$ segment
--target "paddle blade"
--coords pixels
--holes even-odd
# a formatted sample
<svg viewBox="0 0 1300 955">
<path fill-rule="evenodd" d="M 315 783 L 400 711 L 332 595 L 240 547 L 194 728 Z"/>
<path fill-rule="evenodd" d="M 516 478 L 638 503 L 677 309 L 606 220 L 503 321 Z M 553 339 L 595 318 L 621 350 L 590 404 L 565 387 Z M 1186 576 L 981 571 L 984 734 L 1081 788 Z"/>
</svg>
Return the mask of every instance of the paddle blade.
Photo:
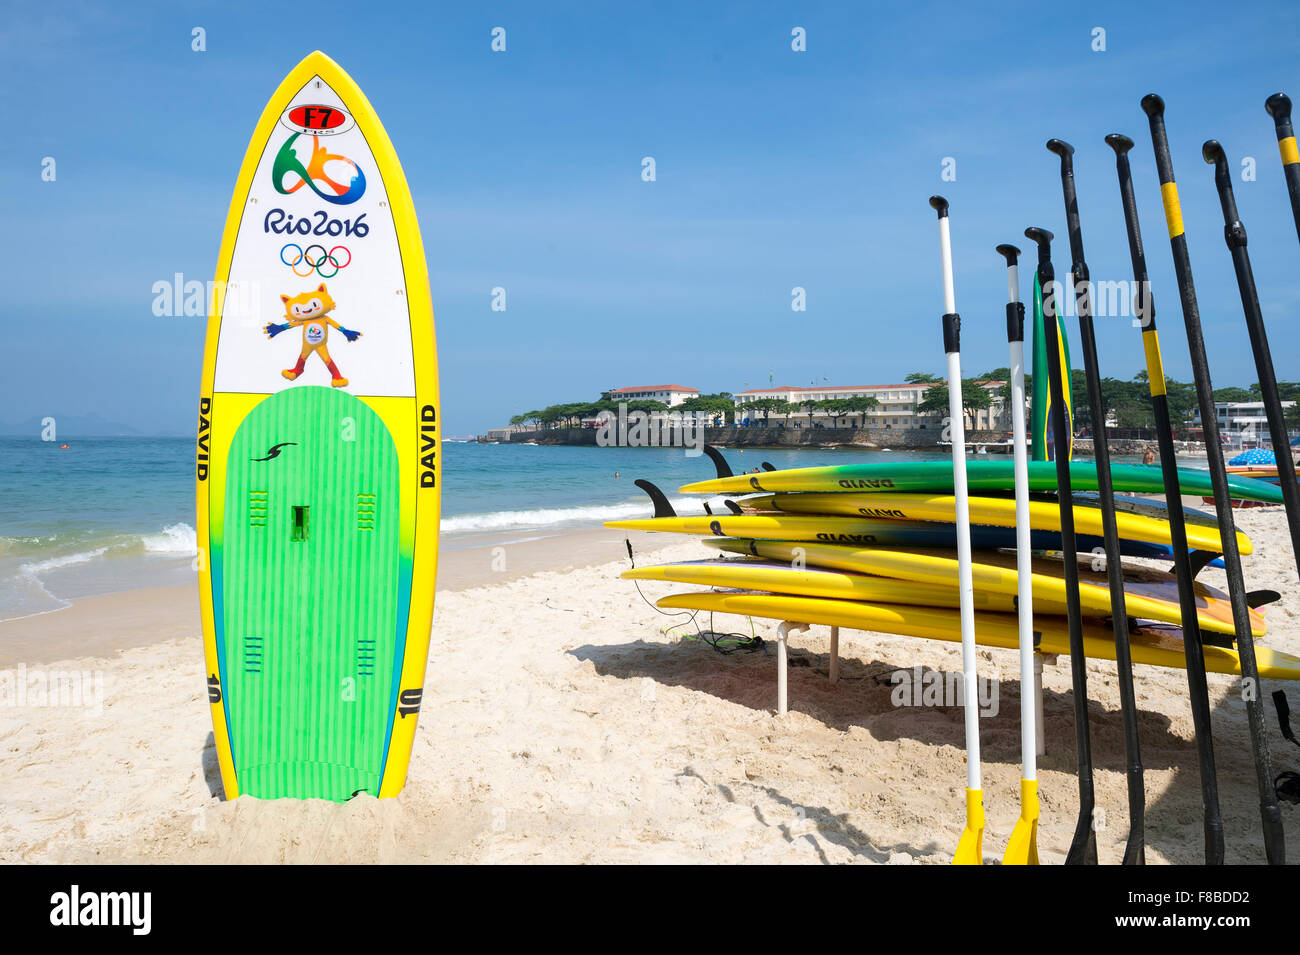
<svg viewBox="0 0 1300 955">
<path fill-rule="evenodd" d="M 974 789 L 966 789 L 967 821 L 953 860 L 953 865 L 981 865 L 983 861 L 982 852 L 982 840 L 985 820 L 982 799 L 982 790 Z"/>
<path fill-rule="evenodd" d="M 1021 779 L 1021 814 L 1013 830 L 1003 858 L 1003 865 L 1038 865 L 1037 836 L 1039 808 L 1036 780 Z"/>
</svg>

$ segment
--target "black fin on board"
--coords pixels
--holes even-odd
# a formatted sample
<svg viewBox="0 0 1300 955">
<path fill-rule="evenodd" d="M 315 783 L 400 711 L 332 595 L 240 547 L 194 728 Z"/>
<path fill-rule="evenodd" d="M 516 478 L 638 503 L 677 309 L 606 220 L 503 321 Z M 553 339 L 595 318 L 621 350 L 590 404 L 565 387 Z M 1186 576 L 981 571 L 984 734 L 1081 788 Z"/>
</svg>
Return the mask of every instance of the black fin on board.
<svg viewBox="0 0 1300 955">
<path fill-rule="evenodd" d="M 654 517 L 657 518 L 678 516 L 662 491 L 655 484 L 643 479 L 637 479 L 634 483 L 648 494 L 654 506 Z"/>
</svg>

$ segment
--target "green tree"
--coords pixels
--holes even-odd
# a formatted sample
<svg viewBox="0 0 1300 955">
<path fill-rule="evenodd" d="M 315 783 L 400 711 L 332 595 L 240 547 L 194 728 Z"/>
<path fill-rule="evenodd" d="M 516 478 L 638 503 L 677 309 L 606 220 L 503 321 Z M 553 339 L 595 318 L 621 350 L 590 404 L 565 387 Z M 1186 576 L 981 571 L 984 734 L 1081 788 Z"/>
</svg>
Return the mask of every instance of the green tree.
<svg viewBox="0 0 1300 955">
<path fill-rule="evenodd" d="M 1224 387 L 1213 390 L 1213 397 L 1216 402 L 1247 402 L 1258 399 L 1258 383 L 1251 390 L 1235 386 Z"/>
<path fill-rule="evenodd" d="M 962 379 L 962 395 L 963 411 L 968 419 L 977 411 L 990 408 L 993 402 L 993 393 L 983 386 L 975 379 Z M 946 383 L 939 383 L 927 388 L 916 410 L 920 413 L 934 413 L 945 415 L 949 412 L 949 390 Z"/>
<path fill-rule="evenodd" d="M 904 379 L 905 383 L 920 384 L 924 384 L 944 381 L 943 379 L 932 374 L 921 372 L 914 372 L 907 375 Z"/>
<path fill-rule="evenodd" d="M 1278 381 L 1277 386 L 1280 401 L 1300 401 L 1300 382 L 1296 382 Z M 1259 384 L 1251 385 L 1252 392 L 1257 395 L 1260 393 Z"/>
<path fill-rule="evenodd" d="M 1166 378 L 1166 396 L 1172 429 L 1180 429 L 1185 428 L 1191 423 L 1194 412 L 1198 406 L 1197 395 L 1193 384 L 1177 381 L 1171 378 Z"/>
<path fill-rule="evenodd" d="M 703 413 L 713 416 L 720 416 L 724 425 L 728 415 L 734 416 L 737 412 L 737 407 L 731 394 L 724 392 L 714 394 L 693 396 L 685 400 L 675 409 L 687 413 Z"/>
<path fill-rule="evenodd" d="M 1300 403 L 1283 408 L 1284 422 L 1289 432 L 1292 431 L 1300 430 Z"/>
<path fill-rule="evenodd" d="M 880 406 L 879 400 L 872 396 L 859 395 L 835 400 L 837 407 L 834 413 L 842 415 L 854 415 L 858 416 L 860 427 L 865 425 L 865 418 L 867 414 Z"/>
<path fill-rule="evenodd" d="M 997 389 L 997 395 L 1002 401 L 1005 407 L 1009 408 L 1011 406 L 1012 394 L 1012 383 L 1008 375 L 1006 379 L 1002 379 L 1004 383 Z M 1024 389 L 1027 401 L 1032 403 L 1033 385 L 1033 375 L 1026 373 L 1024 376 Z"/>
<path fill-rule="evenodd" d="M 784 399 L 776 398 L 765 398 L 749 403 L 747 407 L 763 413 L 765 420 L 770 420 L 773 415 L 782 415 L 787 416 L 798 411 L 798 406 Z"/>
</svg>

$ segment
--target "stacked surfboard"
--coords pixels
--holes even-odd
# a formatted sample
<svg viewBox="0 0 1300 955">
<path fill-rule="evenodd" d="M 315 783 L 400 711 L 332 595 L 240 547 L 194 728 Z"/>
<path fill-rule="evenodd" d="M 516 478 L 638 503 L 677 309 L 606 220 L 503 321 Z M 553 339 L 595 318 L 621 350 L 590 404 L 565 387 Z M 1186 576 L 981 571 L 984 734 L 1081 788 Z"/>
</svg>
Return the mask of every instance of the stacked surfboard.
<svg viewBox="0 0 1300 955">
<path fill-rule="evenodd" d="M 950 462 L 890 462 L 766 471 L 732 476 L 717 454 L 718 478 L 681 487 L 681 492 L 728 496 L 726 515 L 677 516 L 654 486 L 645 485 L 657 507 L 654 518 L 608 522 L 609 528 L 699 534 L 715 557 L 632 569 L 624 578 L 675 582 L 709 588 L 672 594 L 657 601 L 660 608 L 703 610 L 959 642 L 960 638 L 953 468 Z M 1114 660 L 1112 610 L 1102 544 L 1096 469 L 1092 462 L 1071 462 L 1077 553 L 1062 553 L 1055 463 L 1030 463 L 1034 613 L 1040 653 L 1069 653 L 1065 573 L 1066 561 L 1078 564 L 1087 656 Z M 1182 669 L 1185 665 L 1176 577 L 1149 559 L 1169 558 L 1172 535 L 1163 501 L 1125 494 L 1116 498 L 1133 661 Z M 1016 534 L 1012 460 L 968 461 L 977 643 L 990 647 L 1018 648 Z M 1198 581 L 1195 601 L 1208 670 L 1239 674 L 1231 608 L 1226 594 Z M 1186 537 L 1202 568 L 1221 551 L 1220 529 L 1213 514 L 1186 510 Z M 1158 466 L 1115 465 L 1111 475 L 1117 492 L 1161 494 L 1164 480 Z M 1300 659 L 1256 645 L 1261 676 L 1300 680 Z M 1230 478 L 1233 497 L 1280 504 L 1279 487 L 1241 475 Z M 1209 472 L 1180 468 L 1179 479 L 1184 495 L 1210 494 Z M 1257 638 L 1268 630 L 1260 607 L 1270 595 L 1252 599 L 1251 630 Z M 1237 532 L 1241 554 L 1252 553 L 1251 539 Z"/>
<path fill-rule="evenodd" d="M 1266 482 L 1280 487 L 1282 478 L 1276 459 L 1273 452 L 1256 449 L 1238 455 L 1229 461 L 1226 470 L 1229 475 L 1243 477 L 1247 477 Z M 1265 502 L 1231 496 L 1231 504 L 1237 508 L 1265 506 L 1271 502 Z M 1206 504 L 1213 504 L 1213 497 L 1208 495 L 1201 498 Z"/>
</svg>

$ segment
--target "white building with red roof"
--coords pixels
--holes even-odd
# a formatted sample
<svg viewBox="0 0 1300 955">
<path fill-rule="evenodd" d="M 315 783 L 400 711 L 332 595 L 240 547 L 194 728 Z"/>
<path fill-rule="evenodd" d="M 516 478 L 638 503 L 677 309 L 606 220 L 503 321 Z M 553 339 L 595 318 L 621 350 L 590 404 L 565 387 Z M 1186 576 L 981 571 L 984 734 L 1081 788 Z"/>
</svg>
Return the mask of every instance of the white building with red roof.
<svg viewBox="0 0 1300 955">
<path fill-rule="evenodd" d="M 733 395 L 739 414 L 744 417 L 747 404 L 766 399 L 780 399 L 799 405 L 816 401 L 862 397 L 874 397 L 880 404 L 865 415 L 865 426 L 896 430 L 939 426 L 942 415 L 917 411 L 926 390 L 938 382 L 870 385 L 866 386 L 771 386 L 743 391 Z M 980 410 L 968 418 L 968 424 L 977 430 L 999 430 L 1009 428 L 1009 413 L 1004 412 L 1003 403 L 998 393 L 1005 383 L 1000 381 L 987 381 L 980 384 L 994 393 L 992 407 Z M 829 417 L 829 412 L 817 411 L 809 417 Z"/>
<path fill-rule="evenodd" d="M 650 400 L 662 402 L 670 407 L 679 405 L 689 398 L 699 396 L 698 389 L 676 384 L 663 384 L 665 385 L 631 386 L 609 390 L 610 400 L 617 401 Z"/>
</svg>

